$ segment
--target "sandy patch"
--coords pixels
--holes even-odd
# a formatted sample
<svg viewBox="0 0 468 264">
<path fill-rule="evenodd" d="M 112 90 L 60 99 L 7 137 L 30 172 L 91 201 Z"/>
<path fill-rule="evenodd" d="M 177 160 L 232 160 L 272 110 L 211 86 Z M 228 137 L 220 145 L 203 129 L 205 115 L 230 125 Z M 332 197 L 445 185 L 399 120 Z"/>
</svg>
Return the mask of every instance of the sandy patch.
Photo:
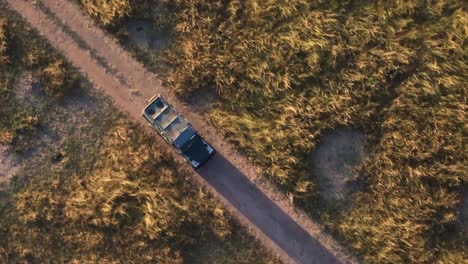
<svg viewBox="0 0 468 264">
<path fill-rule="evenodd" d="M 319 145 L 314 156 L 314 171 L 317 176 L 318 185 L 322 197 L 328 200 L 342 200 L 348 196 L 356 187 L 354 169 L 361 163 L 365 156 L 365 147 L 364 149 L 365 139 L 364 134 L 359 131 L 351 130 L 338 130 L 327 136 L 324 139 Z"/>
</svg>

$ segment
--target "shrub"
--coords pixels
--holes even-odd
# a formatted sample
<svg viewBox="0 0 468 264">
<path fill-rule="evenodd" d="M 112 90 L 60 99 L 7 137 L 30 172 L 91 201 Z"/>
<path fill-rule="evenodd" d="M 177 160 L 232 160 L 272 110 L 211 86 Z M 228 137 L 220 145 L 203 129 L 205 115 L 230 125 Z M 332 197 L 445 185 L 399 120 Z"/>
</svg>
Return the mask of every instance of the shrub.
<svg viewBox="0 0 468 264">
<path fill-rule="evenodd" d="M 43 88 L 44 93 L 49 96 L 54 97 L 63 97 L 66 83 L 65 77 L 66 79 L 67 73 L 64 68 L 63 63 L 60 59 L 50 63 L 39 73 L 39 78 Z"/>
</svg>

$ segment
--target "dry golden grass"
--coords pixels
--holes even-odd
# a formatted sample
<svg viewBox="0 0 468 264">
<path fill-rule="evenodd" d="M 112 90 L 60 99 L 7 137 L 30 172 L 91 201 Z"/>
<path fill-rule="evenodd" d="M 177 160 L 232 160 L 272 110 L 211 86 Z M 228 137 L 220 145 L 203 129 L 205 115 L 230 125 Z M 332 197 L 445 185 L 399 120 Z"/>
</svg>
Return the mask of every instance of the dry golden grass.
<svg viewBox="0 0 468 264">
<path fill-rule="evenodd" d="M 7 62 L 7 56 L 5 56 L 6 48 L 7 48 L 6 41 L 6 29 L 7 23 L 6 19 L 2 19 L 1 21 L 0 19 L 0 62 L 2 65 Z"/>
<path fill-rule="evenodd" d="M 60 142 L 54 142 L 52 147 L 58 147 L 60 155 L 47 148 L 33 159 L 26 160 L 28 166 L 23 166 L 8 187 L 0 189 L 0 263 L 172 263 L 191 263 L 195 260 L 201 260 L 205 263 L 280 263 L 277 259 L 271 256 L 251 237 L 232 221 L 224 209 L 203 190 L 192 184 L 185 171 L 179 169 L 171 155 L 154 144 L 154 138 L 141 132 L 141 128 L 130 123 L 100 95 L 91 92 L 87 98 L 96 104 L 92 110 L 71 112 L 67 103 L 79 98 L 66 94 L 71 90 L 88 86 L 71 66 L 42 39 L 24 26 L 23 21 L 7 10 L 4 3 L 0 3 L 0 40 L 1 45 L 0 55 L 7 58 L 0 63 L 0 144 L 10 144 L 14 150 L 27 150 L 32 141 L 41 141 L 37 130 L 59 133 Z M 43 94 L 35 96 L 34 106 L 24 106 L 15 95 L 14 84 L 18 76 L 25 71 L 31 71 L 43 86 Z M 83 124 L 75 120 L 88 120 Z"/>
<path fill-rule="evenodd" d="M 220 207 L 211 200 L 206 198 L 206 194 L 191 185 L 182 174 L 174 169 L 174 161 L 165 153 L 159 151 L 149 136 L 144 136 L 138 132 L 138 128 L 123 122 L 117 122 L 105 138 L 95 169 L 85 176 L 56 174 L 43 178 L 32 179 L 30 183 L 12 198 L 13 205 L 3 224 L 9 231 L 8 244 L 18 247 L 10 250 L 21 257 L 26 257 L 29 251 L 37 260 L 46 260 L 52 258 L 62 261 L 89 261 L 94 258 L 103 260 L 145 263 L 182 263 L 183 259 L 179 247 L 183 245 L 188 246 L 197 242 L 204 232 L 212 232 L 222 239 L 230 234 L 232 226 Z M 59 242 L 61 253 L 52 253 Z M 46 229 L 50 234 L 44 234 Z M 113 247 L 109 252 L 108 247 Z"/>
<path fill-rule="evenodd" d="M 321 220 L 338 237 L 368 263 L 460 263 L 467 259 L 466 238 L 461 232 L 458 208 L 468 181 L 466 126 L 467 37 L 468 17 L 465 6 L 459 1 L 307 1 L 303 0 L 283 1 L 145 1 L 159 4 L 169 9 L 168 19 L 180 38 L 165 58 L 172 66 L 167 79 L 172 88 L 184 98 L 204 89 L 213 89 L 220 98 L 209 117 L 216 126 L 275 182 L 299 205 Z M 353 196 L 351 208 L 327 203 L 319 197 L 311 161 L 316 146 L 330 131 L 344 127 L 360 129 L 366 134 L 371 154 L 357 172 L 364 187 Z"/>
<path fill-rule="evenodd" d="M 130 6 L 128 0 L 79 0 L 85 9 L 86 12 L 92 17 L 96 19 L 101 23 L 105 25 L 110 24 L 116 20 L 126 15 L 130 12 Z"/>
<path fill-rule="evenodd" d="M 49 96 L 64 96 L 62 87 L 65 85 L 65 76 L 64 72 L 63 63 L 61 60 L 56 60 L 58 61 L 53 62 L 46 67 L 42 72 L 40 80 L 44 85 L 43 89 L 45 94 Z"/>
</svg>

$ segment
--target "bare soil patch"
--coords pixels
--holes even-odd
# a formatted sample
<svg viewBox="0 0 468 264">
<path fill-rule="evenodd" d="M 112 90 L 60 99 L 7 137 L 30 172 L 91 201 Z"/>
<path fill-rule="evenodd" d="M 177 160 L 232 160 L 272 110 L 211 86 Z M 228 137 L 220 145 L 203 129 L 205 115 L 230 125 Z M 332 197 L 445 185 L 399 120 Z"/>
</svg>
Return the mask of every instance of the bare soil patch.
<svg viewBox="0 0 468 264">
<path fill-rule="evenodd" d="M 336 200 L 342 200 L 348 196 L 356 187 L 354 170 L 362 161 L 366 155 L 364 146 L 365 142 L 365 138 L 362 132 L 355 130 L 338 130 L 325 137 L 323 141 L 319 145 L 314 156 L 314 172 L 317 176 L 320 193 L 324 199 L 331 201 Z"/>
<path fill-rule="evenodd" d="M 190 98 L 187 98 L 188 103 L 189 103 L 192 108 L 192 109 L 198 113 L 203 114 L 207 113 L 211 110 L 213 109 L 213 103 L 217 101 L 217 96 L 213 91 L 205 90 L 199 90 L 201 91 L 193 92 L 190 96 Z"/>
<path fill-rule="evenodd" d="M 126 26 L 128 37 L 130 43 L 147 52 L 155 52 L 160 51 L 169 46 L 173 38 L 171 34 L 168 30 L 159 30 L 149 21 L 133 20 L 128 22 Z"/>
<path fill-rule="evenodd" d="M 21 177 L 27 174 L 26 171 L 31 171 L 38 170 L 42 167 L 47 167 L 51 168 L 60 164 L 65 157 L 63 155 L 63 149 L 70 139 L 75 139 L 82 138 L 94 133 L 92 128 L 95 124 L 100 122 L 98 117 L 102 112 L 107 110 L 107 104 L 102 103 L 101 109 L 98 109 L 95 96 L 79 90 L 74 91 L 74 95 L 70 95 L 58 100 L 44 95 L 41 91 L 42 83 L 33 76 L 30 72 L 26 72 L 19 77 L 14 90 L 15 98 L 18 103 L 35 111 L 40 113 L 40 125 L 27 151 L 17 157 L 16 164 L 18 165 L 16 172 Z"/>
<path fill-rule="evenodd" d="M 39 109 L 44 108 L 43 110 L 45 111 L 50 109 L 50 107 L 45 107 L 48 101 L 52 100 L 41 94 L 41 88 L 42 86 L 39 80 L 33 76 L 31 72 L 24 72 L 19 78 L 15 86 L 15 97 L 18 104 L 29 107 L 33 109 Z M 29 158 L 30 155 L 38 149 L 42 149 L 46 146 L 52 145 L 57 139 L 57 135 L 50 130 L 44 127 L 39 130 L 36 136 L 36 140 L 32 144 L 31 149 L 24 158 Z"/>
<path fill-rule="evenodd" d="M 19 163 L 13 155 L 9 150 L 8 146 L 2 145 L 0 145 L 0 190 L 2 187 L 2 185 L 6 184 L 12 176 L 14 176 L 19 169 Z"/>
<path fill-rule="evenodd" d="M 37 100 L 36 95 L 38 95 L 40 90 L 40 84 L 38 80 L 34 78 L 30 72 L 24 72 L 19 78 L 16 84 L 15 89 L 15 96 L 18 100 L 20 102 L 29 106 L 33 104 L 38 101 Z"/>
</svg>

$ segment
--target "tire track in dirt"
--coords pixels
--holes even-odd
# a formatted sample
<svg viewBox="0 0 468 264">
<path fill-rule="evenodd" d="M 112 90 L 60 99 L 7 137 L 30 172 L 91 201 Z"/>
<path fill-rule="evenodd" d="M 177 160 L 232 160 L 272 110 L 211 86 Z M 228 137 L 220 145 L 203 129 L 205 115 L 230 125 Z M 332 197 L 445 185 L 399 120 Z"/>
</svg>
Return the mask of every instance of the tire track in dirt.
<svg viewBox="0 0 468 264">
<path fill-rule="evenodd" d="M 145 123 L 140 114 L 145 104 L 145 100 L 158 93 L 166 97 L 218 151 L 217 155 L 200 170 L 199 174 L 194 174 L 194 178 L 212 191 L 228 208 L 250 232 L 281 257 L 287 263 L 352 263 L 356 262 L 317 224 L 308 219 L 306 215 L 293 207 L 285 196 L 260 176 L 259 170 L 254 168 L 230 146 L 224 143 L 224 139 L 197 114 L 192 111 L 189 106 L 180 101 L 163 88 L 160 81 L 154 74 L 150 73 L 116 42 L 95 26 L 91 20 L 83 15 L 77 6 L 66 1 L 42 0 L 43 4 L 55 14 L 58 19 L 86 43 L 93 51 L 83 49 L 62 29 L 29 2 L 22 0 L 7 0 L 9 4 L 43 35 L 72 63 L 78 67 L 93 83 L 114 99 L 115 103 L 154 134 Z M 118 77 L 109 72 L 92 57 L 93 52 L 106 60 L 113 72 L 119 72 Z M 157 135 L 158 144 L 165 144 Z M 173 151 L 179 162 L 183 159 Z M 124 78 L 125 82 L 118 81 Z"/>
</svg>

